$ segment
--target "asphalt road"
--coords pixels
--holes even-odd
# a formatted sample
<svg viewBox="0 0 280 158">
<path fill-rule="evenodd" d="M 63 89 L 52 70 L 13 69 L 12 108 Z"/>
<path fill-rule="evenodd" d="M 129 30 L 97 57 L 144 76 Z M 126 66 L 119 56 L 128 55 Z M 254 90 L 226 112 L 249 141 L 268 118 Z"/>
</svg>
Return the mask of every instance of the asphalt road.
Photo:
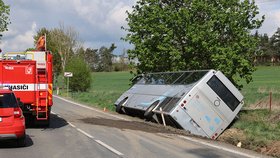
<svg viewBox="0 0 280 158">
<path fill-rule="evenodd" d="M 245 157 L 263 157 L 256 153 L 214 141 L 182 136 L 166 133 L 159 133 L 160 128 L 152 132 L 146 132 L 144 123 L 138 124 L 137 119 L 129 117 L 102 111 L 71 103 L 58 98 L 54 98 L 54 104 L 51 117 L 51 123 L 49 128 L 27 128 L 27 146 L 22 148 L 17 148 L 13 141 L 4 142 L 0 141 L 0 158 L 76 158 L 112 158 L 116 157 L 137 158 L 186 158 L 217 158 L 234 157 L 238 158 Z M 150 128 L 148 124 L 146 128 Z"/>
</svg>

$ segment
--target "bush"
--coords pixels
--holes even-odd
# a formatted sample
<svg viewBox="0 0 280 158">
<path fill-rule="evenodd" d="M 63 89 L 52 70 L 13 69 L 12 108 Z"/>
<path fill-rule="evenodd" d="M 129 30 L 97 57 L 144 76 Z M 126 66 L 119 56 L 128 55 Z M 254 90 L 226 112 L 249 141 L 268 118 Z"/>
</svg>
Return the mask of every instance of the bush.
<svg viewBox="0 0 280 158">
<path fill-rule="evenodd" d="M 69 83 L 69 89 L 70 89 L 75 92 L 82 91 L 86 91 L 90 88 L 91 84 L 91 73 L 90 69 L 83 59 L 76 57 L 72 57 L 74 58 L 70 59 L 65 68 L 65 72 L 71 72 L 73 73 L 73 77 L 70 78 Z"/>
</svg>

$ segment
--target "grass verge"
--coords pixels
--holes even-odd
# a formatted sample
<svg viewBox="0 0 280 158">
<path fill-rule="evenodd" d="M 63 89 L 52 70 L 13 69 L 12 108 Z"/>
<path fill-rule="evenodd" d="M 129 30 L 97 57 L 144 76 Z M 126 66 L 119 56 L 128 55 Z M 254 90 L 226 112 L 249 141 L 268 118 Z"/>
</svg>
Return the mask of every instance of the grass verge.
<svg viewBox="0 0 280 158">
<path fill-rule="evenodd" d="M 111 111 L 114 111 L 115 109 L 114 103 L 123 92 L 127 90 L 130 86 L 129 87 L 130 82 L 129 80 L 132 76 L 133 75 L 128 72 L 94 72 L 96 73 L 92 73 L 92 77 L 93 83 L 91 86 L 90 90 L 87 92 L 74 92 L 76 93 L 71 92 L 69 93 L 69 97 L 79 102 L 80 102 L 93 106 L 100 108 L 105 108 Z M 60 92 L 62 96 L 66 97 L 67 93 L 66 94 L 66 89 L 64 89 Z"/>
</svg>

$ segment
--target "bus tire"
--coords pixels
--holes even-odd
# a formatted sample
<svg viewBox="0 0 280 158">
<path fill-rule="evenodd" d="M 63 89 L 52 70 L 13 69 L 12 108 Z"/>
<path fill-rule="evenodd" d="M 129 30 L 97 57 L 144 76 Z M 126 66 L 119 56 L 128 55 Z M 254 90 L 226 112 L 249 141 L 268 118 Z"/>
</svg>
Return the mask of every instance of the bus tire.
<svg viewBox="0 0 280 158">
<path fill-rule="evenodd" d="M 128 98 L 127 97 L 121 101 L 116 107 L 116 112 L 120 114 L 124 114 L 123 109 L 122 109 L 124 104 Z"/>
<path fill-rule="evenodd" d="M 149 121 L 150 120 L 151 120 L 154 114 L 153 109 L 158 105 L 159 101 L 158 99 L 157 101 L 156 101 L 149 106 L 146 110 L 144 114 L 145 119 Z"/>
</svg>

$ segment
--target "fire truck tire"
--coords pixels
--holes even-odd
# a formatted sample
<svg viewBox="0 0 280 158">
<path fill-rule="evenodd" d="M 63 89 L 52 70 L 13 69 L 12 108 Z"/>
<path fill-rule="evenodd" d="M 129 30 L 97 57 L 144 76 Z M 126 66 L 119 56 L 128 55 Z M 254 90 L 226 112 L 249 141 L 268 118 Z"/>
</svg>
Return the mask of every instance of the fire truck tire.
<svg viewBox="0 0 280 158">
<path fill-rule="evenodd" d="M 29 127 L 33 127 L 35 122 L 35 117 L 31 114 L 27 114 L 26 116 L 25 114 L 26 126 Z"/>
<path fill-rule="evenodd" d="M 43 121 L 42 120 L 42 125 L 45 127 L 49 127 L 50 125 L 50 120 L 51 114 L 50 116 L 51 112 L 50 114 L 50 108 L 48 112 L 48 116 L 47 120 Z"/>
<path fill-rule="evenodd" d="M 126 102 L 128 98 L 127 97 L 121 101 L 116 107 L 116 112 L 121 113 L 119 114 L 124 114 L 123 107 L 124 103 Z"/>
<path fill-rule="evenodd" d="M 159 104 L 159 100 L 156 101 L 149 106 L 146 110 L 144 114 L 145 119 L 149 121 L 151 120 L 154 114 L 153 109 Z"/>
</svg>

